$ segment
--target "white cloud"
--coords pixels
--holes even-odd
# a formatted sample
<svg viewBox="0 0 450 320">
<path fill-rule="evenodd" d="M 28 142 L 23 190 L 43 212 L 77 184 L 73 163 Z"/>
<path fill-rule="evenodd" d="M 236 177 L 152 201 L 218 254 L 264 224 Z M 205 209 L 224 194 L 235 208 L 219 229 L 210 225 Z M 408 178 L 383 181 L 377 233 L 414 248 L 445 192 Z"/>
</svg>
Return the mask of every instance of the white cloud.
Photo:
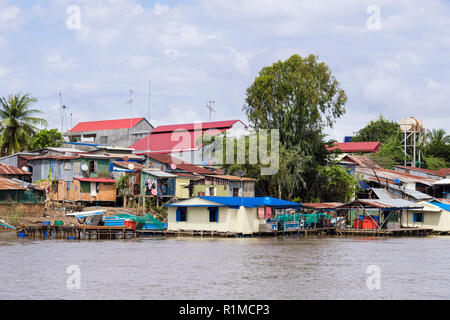
<svg viewBox="0 0 450 320">
<path fill-rule="evenodd" d="M 15 6 L 11 6 L 0 10 L 0 22 L 7 22 L 13 20 L 15 20 L 18 15 L 20 12 L 21 11 L 19 7 Z"/>
<path fill-rule="evenodd" d="M 158 16 L 169 12 L 170 11 L 170 7 L 166 5 L 161 5 L 160 3 L 156 3 L 154 6 L 153 11 L 154 14 Z"/>
</svg>

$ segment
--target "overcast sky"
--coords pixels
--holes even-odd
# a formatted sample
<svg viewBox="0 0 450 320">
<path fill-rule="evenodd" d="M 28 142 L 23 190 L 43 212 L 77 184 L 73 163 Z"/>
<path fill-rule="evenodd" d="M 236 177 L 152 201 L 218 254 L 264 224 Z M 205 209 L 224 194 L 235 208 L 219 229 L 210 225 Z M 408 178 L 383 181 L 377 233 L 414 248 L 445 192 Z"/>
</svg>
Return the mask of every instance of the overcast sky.
<svg viewBox="0 0 450 320">
<path fill-rule="evenodd" d="M 329 132 L 330 137 L 340 141 L 382 114 L 390 120 L 399 121 L 404 117 L 413 116 L 423 120 L 425 128 L 444 128 L 450 134 L 450 2 L 441 0 L 372 1 L 342 0 L 309 1 L 293 0 L 188 0 L 182 1 L 110 0 L 39 0 L 16 1 L 0 0 L 0 96 L 18 92 L 29 93 L 38 99 L 36 106 L 43 110 L 51 128 L 62 128 L 58 93 L 62 90 L 62 101 L 67 107 L 65 129 L 75 124 L 80 121 L 115 119 L 132 116 L 148 116 L 148 86 L 151 79 L 150 121 L 155 125 L 208 121 L 207 100 L 215 100 L 213 120 L 247 119 L 242 111 L 246 90 L 262 67 L 295 54 L 303 56 L 314 54 L 328 65 L 347 94 L 346 113 Z M 132 113 L 128 103 L 130 89 L 134 90 Z"/>
</svg>

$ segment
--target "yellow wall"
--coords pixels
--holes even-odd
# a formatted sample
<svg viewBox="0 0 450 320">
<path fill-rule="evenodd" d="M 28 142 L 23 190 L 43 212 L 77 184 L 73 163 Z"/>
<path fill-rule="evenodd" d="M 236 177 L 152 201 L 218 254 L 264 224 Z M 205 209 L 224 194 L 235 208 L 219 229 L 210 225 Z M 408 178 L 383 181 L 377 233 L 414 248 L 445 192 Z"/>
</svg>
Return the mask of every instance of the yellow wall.
<svg viewBox="0 0 450 320">
<path fill-rule="evenodd" d="M 182 178 L 178 177 L 177 179 L 176 177 L 176 186 L 175 197 L 179 199 L 185 199 L 189 198 L 189 189 L 184 187 L 187 186 L 188 186 L 191 180 L 188 178 Z"/>
<path fill-rule="evenodd" d="M 177 207 L 168 207 L 168 230 L 176 231 L 180 230 L 197 231 L 237 232 L 236 233 L 250 234 L 255 232 L 259 232 L 259 227 L 260 221 L 257 216 L 257 209 L 240 207 L 240 209 L 231 209 L 227 207 L 219 207 L 219 213 L 218 222 L 209 222 L 209 214 L 208 207 L 187 207 L 187 222 L 176 222 L 176 213 Z"/>
<path fill-rule="evenodd" d="M 407 215 L 405 211 L 403 214 L 402 221 L 402 227 L 408 227 L 427 228 L 432 229 L 436 231 L 450 231 L 450 213 L 444 210 L 434 211 L 426 211 L 426 208 L 424 208 L 424 222 L 413 222 L 414 216 L 414 212 L 422 212 L 421 210 L 413 211 L 409 211 Z"/>
</svg>

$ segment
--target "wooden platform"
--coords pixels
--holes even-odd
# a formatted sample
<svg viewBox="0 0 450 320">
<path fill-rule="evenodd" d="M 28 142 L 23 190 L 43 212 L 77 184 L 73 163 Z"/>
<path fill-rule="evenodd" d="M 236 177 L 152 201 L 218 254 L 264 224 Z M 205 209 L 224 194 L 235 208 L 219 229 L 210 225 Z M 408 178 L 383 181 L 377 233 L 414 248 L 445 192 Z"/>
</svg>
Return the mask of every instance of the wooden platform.
<svg viewBox="0 0 450 320">
<path fill-rule="evenodd" d="M 118 226 L 62 226 L 53 225 L 49 226 L 33 226 L 20 228 L 16 231 L 26 234 L 27 237 L 49 239 L 76 239 L 80 240 L 85 239 L 123 239 L 136 238 L 136 230 L 125 227 Z"/>
<path fill-rule="evenodd" d="M 336 229 L 336 235 L 364 236 L 424 236 L 428 235 L 433 234 L 433 229 L 417 228 L 401 228 L 399 229 L 394 229 L 390 230 L 386 229 Z"/>
</svg>

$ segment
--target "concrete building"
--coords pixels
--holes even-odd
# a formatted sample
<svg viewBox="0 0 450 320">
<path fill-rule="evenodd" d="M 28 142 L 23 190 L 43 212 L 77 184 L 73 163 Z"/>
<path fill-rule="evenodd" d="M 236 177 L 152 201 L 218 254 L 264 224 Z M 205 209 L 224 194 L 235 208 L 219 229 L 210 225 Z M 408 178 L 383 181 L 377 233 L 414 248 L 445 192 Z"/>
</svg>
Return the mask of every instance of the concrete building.
<svg viewBox="0 0 450 320">
<path fill-rule="evenodd" d="M 116 147 L 127 147 L 133 144 L 149 134 L 154 128 L 146 118 L 142 117 L 140 118 L 120 119 L 114 120 L 92 121 L 79 123 L 70 130 L 63 135 L 67 137 L 72 141 L 77 142 L 85 142 L 97 145 L 106 145 Z"/>
<path fill-rule="evenodd" d="M 275 209 L 282 208 L 302 208 L 301 204 L 296 203 L 269 197 L 197 197 L 180 201 L 171 204 L 165 205 L 168 209 L 168 230 L 176 231 L 180 230 L 197 231 L 232 232 L 242 234 L 250 234 L 257 233 L 261 231 L 266 232 L 268 226 L 264 212 L 266 207 Z"/>
<path fill-rule="evenodd" d="M 402 227 L 409 228 L 413 227 L 422 228 L 426 228 L 433 229 L 433 231 L 444 232 L 450 232 L 450 205 L 437 201 L 425 202 L 425 201 L 418 204 L 423 205 L 423 209 L 414 209 L 407 212 L 403 214 L 402 220 Z"/>
</svg>

